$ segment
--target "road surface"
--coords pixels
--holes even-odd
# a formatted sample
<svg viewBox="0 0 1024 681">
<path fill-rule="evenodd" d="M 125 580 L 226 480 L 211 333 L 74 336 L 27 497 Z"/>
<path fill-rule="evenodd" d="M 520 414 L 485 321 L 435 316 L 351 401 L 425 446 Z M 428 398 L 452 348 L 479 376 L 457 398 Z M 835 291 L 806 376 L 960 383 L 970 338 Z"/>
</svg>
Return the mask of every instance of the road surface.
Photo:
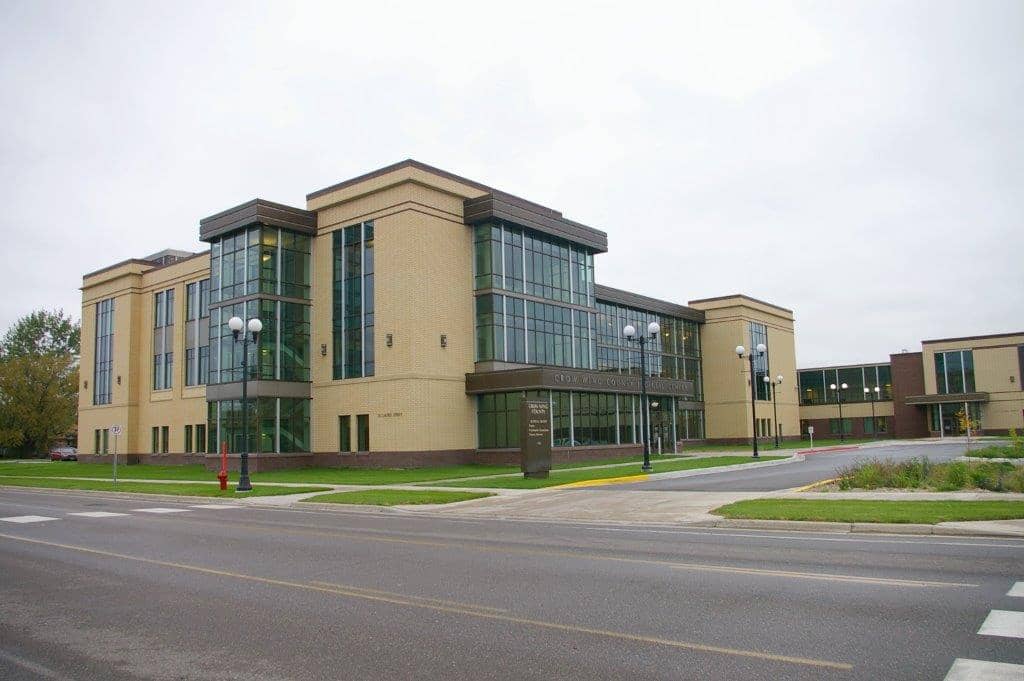
<svg viewBox="0 0 1024 681">
<path fill-rule="evenodd" d="M 1024 598 L 1007 595 L 1024 577 L 1024 540 L 875 536 L 610 526 L 445 518 L 416 514 L 219 507 L 201 502 L 0 488 L 0 679 L 697 679 L 943 679 L 958 658 L 998 663 L 1024 663 L 1024 644 L 1010 616 L 1008 637 L 977 632 L 998 611 L 1024 611 Z"/>
</svg>

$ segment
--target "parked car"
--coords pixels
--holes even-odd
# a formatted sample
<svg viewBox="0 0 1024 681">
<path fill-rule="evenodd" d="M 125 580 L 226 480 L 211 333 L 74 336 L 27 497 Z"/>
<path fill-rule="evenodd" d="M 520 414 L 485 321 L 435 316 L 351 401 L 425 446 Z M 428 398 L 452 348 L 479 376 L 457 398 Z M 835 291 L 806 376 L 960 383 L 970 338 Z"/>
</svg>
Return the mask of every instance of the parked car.
<svg viewBox="0 0 1024 681">
<path fill-rule="evenodd" d="M 52 461 L 77 461 L 77 450 L 73 447 L 55 447 L 50 449 L 50 457 Z"/>
</svg>

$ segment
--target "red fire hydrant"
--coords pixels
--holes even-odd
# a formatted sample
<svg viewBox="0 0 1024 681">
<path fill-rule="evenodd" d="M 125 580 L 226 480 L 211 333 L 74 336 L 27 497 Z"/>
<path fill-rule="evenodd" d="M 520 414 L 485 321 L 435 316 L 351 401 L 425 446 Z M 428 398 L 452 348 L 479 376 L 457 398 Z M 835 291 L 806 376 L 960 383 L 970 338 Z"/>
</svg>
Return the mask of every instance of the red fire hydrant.
<svg viewBox="0 0 1024 681">
<path fill-rule="evenodd" d="M 217 476 L 220 484 L 219 485 L 220 490 L 227 490 L 227 484 L 228 475 L 227 470 L 227 442 L 223 442 L 221 450 L 221 469 Z"/>
</svg>

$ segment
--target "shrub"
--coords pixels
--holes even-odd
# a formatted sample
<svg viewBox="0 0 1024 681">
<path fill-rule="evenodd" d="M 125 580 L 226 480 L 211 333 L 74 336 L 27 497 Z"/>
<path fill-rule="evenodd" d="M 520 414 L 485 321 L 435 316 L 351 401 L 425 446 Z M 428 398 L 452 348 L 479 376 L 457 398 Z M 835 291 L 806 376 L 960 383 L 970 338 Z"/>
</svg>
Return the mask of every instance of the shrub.
<svg viewBox="0 0 1024 681">
<path fill-rule="evenodd" d="M 873 459 L 861 461 L 837 470 L 837 483 L 840 490 L 889 488 L 902 489 L 928 489 L 942 491 L 955 491 L 969 488 L 995 491 L 1024 492 L 1024 468 L 1008 462 L 962 462 L 934 463 L 924 457 L 898 462 L 888 459 Z"/>
</svg>

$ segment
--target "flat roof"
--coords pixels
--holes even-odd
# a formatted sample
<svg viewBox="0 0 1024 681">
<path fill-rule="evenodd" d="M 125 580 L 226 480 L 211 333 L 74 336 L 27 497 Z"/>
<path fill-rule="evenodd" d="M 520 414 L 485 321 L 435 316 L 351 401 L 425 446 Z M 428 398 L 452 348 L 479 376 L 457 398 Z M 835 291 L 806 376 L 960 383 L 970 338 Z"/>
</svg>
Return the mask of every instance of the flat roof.
<svg viewBox="0 0 1024 681">
<path fill-rule="evenodd" d="M 762 300 L 753 297 L 742 293 L 727 295 L 693 300 L 689 300 L 689 304 L 723 301 L 735 298 L 740 298 L 793 314 L 793 310 Z"/>
<path fill-rule="evenodd" d="M 589 247 L 599 252 L 607 251 L 607 234 L 600 230 L 565 218 L 560 211 L 551 208 L 413 159 L 407 159 L 315 191 L 306 195 L 307 201 L 406 168 L 412 168 L 463 184 L 484 193 L 485 196 L 467 198 L 464 203 L 465 223 L 470 224 L 492 218 L 500 219 L 551 234 Z"/>
<path fill-rule="evenodd" d="M 1020 336 L 1024 336 L 1024 330 L 1017 332 L 1013 332 L 983 335 L 949 338 L 926 340 L 921 341 L 922 345 L 928 344 L 950 342 L 957 342 L 975 340 L 981 340 Z"/>
<path fill-rule="evenodd" d="M 881 362 L 870 362 L 849 364 L 837 365 L 829 365 L 816 367 L 798 368 L 797 372 L 810 371 L 819 371 L 835 369 L 849 369 L 862 367 L 879 366 L 891 366 L 891 362 L 887 361 Z"/>
<path fill-rule="evenodd" d="M 599 301 L 603 301 L 641 309 L 700 322 L 705 322 L 705 315 L 703 311 L 668 301 L 661 300 L 635 293 L 598 284 L 595 284 L 595 298 Z"/>
</svg>

